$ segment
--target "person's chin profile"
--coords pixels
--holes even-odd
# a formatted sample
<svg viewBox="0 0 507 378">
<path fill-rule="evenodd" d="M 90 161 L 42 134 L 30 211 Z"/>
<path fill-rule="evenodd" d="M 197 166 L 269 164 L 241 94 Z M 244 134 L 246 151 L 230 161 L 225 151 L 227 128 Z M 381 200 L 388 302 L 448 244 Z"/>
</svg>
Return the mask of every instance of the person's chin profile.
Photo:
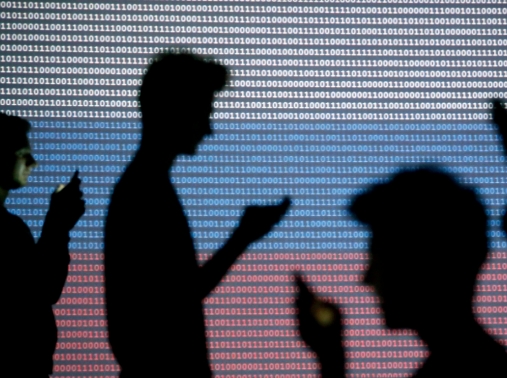
<svg viewBox="0 0 507 378">
<path fill-rule="evenodd" d="M 386 314 L 384 310 L 384 314 L 385 322 L 386 326 L 391 329 L 396 329 L 403 328 L 401 323 L 400 325 L 400 323 L 399 319 L 395 319 L 397 318 L 389 315 L 391 314 Z"/>
<path fill-rule="evenodd" d="M 194 155 L 197 153 L 199 145 L 204 141 L 205 137 L 204 135 L 198 139 L 193 142 L 195 143 L 189 144 L 189 150 L 192 152 L 189 154 Z"/>
<path fill-rule="evenodd" d="M 380 305 L 383 312 L 384 320 L 385 318 L 385 323 L 388 328 L 393 329 L 404 328 L 404 318 L 402 314 L 397 309 L 393 309 L 389 304 L 385 302 L 384 298 L 381 298 L 381 303 Z"/>
<path fill-rule="evenodd" d="M 26 182 L 22 180 L 14 180 L 10 186 L 10 190 L 16 190 L 21 188 L 25 186 L 26 186 Z"/>
<path fill-rule="evenodd" d="M 189 155 L 191 156 L 196 154 L 197 152 L 198 143 L 194 143 L 196 144 L 190 144 L 182 148 L 181 153 L 183 155 Z"/>
<path fill-rule="evenodd" d="M 29 180 L 29 176 L 31 175 L 31 169 L 26 169 L 20 174 L 16 181 L 18 183 L 19 187 L 23 187 L 27 185 Z"/>
</svg>

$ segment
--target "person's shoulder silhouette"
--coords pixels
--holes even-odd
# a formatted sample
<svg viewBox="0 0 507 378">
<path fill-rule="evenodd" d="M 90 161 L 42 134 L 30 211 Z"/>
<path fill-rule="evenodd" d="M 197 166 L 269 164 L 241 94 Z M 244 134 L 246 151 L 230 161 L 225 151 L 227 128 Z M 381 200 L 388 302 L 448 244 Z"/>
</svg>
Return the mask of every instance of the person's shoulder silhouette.
<svg viewBox="0 0 507 378">
<path fill-rule="evenodd" d="M 370 227 L 372 232 L 369 250 L 371 259 L 365 282 L 372 285 L 381 299 L 387 325 L 391 328 L 413 328 L 428 345 L 431 355 L 416 377 L 466 376 L 475 377 L 498 377 L 507 375 L 507 353 L 475 321 L 471 304 L 477 274 L 486 258 L 488 250 L 486 213 L 474 192 L 458 183 L 454 178 L 434 167 L 399 172 L 387 183 L 375 186 L 370 190 L 356 198 L 351 207 L 351 212 Z"/>
</svg>

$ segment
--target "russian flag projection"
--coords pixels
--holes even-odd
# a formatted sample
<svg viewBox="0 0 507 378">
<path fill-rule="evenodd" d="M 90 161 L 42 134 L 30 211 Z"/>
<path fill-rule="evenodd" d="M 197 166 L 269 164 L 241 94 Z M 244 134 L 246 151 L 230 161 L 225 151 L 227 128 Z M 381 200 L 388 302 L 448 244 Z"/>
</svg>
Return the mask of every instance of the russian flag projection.
<svg viewBox="0 0 507 378">
<path fill-rule="evenodd" d="M 230 84 L 214 98 L 213 135 L 201 145 L 195 157 L 180 158 L 171 175 L 186 211 L 202 263 L 228 238 L 246 204 L 271 202 L 289 194 L 294 204 L 281 224 L 240 258 L 217 289 L 204 302 L 211 365 L 216 377 L 315 377 L 318 372 L 315 357 L 299 338 L 295 322 L 293 270 L 303 271 L 321 296 L 341 305 L 344 314 L 348 377 L 409 377 L 429 353 L 413 331 L 387 331 L 375 292 L 361 282 L 367 266 L 368 230 L 352 220 L 346 209 L 352 197 L 401 168 L 428 162 L 438 163 L 478 191 L 490 215 L 490 255 L 478 278 L 473 307 L 478 320 L 503 346 L 507 341 L 507 244 L 499 226 L 507 194 L 504 156 L 490 121 L 490 98 L 507 98 L 507 10 L 505 0 L 295 1 L 176 1 L 84 2 L 0 1 L 0 110 L 26 118 L 32 123 L 31 142 L 38 165 L 26 187 L 10 196 L 5 206 L 23 218 L 38 237 L 50 195 L 57 184 L 67 182 L 76 168 L 80 169 L 88 209 L 71 234 L 71 266 L 64 292 L 54 309 L 59 329 L 54 371 L 54 377 L 116 377 L 119 370 L 108 344 L 104 299 L 103 232 L 105 215 L 113 186 L 136 151 L 140 137 L 138 93 L 143 73 L 154 55 L 165 50 L 187 51 L 215 59 L 230 68 Z"/>
</svg>

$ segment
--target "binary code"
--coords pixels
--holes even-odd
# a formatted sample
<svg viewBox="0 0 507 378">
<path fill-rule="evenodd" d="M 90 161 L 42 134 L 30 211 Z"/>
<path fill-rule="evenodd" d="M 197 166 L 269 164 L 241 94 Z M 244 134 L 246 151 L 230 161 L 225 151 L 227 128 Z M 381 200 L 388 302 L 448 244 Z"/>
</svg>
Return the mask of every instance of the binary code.
<svg viewBox="0 0 507 378">
<path fill-rule="evenodd" d="M 423 362 L 429 352 L 413 332 L 387 330 L 375 292 L 361 282 L 368 263 L 368 230 L 352 220 L 346 210 L 352 197 L 401 168 L 436 162 L 478 191 L 489 214 L 491 253 L 479 276 L 473 305 L 477 318 L 502 345 L 507 345 L 507 244 L 499 226 L 507 194 L 505 162 L 498 138 L 490 123 L 490 98 L 507 98 L 507 4 L 506 0 L 334 1 L 185 1 L 74 2 L 0 1 L 0 111 L 21 116 L 32 122 L 32 148 L 39 164 L 27 187 L 11 195 L 5 205 L 25 220 L 38 237 L 52 190 L 79 168 L 88 209 L 71 234 L 71 264 L 67 283 L 59 303 L 54 307 L 59 333 L 54 370 L 54 377 L 116 377 L 119 369 L 109 348 L 104 303 L 103 226 L 113 186 L 136 151 L 140 138 L 139 85 L 150 60 L 161 51 L 191 52 L 214 59 L 230 68 L 229 85 L 214 98 L 214 134 L 202 144 L 196 156 L 181 158 L 171 173 L 192 228 L 199 261 L 204 262 L 226 240 L 247 204 L 272 202 L 288 194 L 294 202 L 283 222 L 239 259 L 217 289 L 204 301 L 210 363 L 216 377 L 314 377 L 319 373 L 315 357 L 300 339 L 295 320 L 293 271 L 301 271 L 320 295 L 341 306 L 345 324 L 344 335 L 348 377 L 409 377 Z"/>
</svg>

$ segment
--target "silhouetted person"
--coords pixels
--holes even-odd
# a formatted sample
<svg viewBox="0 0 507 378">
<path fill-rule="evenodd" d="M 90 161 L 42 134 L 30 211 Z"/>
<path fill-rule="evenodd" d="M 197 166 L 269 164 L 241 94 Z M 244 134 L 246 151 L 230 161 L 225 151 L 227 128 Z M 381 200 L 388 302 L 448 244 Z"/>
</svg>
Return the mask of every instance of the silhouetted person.
<svg viewBox="0 0 507 378">
<path fill-rule="evenodd" d="M 114 189 L 107 217 L 105 235 L 105 266 L 107 311 L 110 343 L 115 356 L 122 369 L 121 377 L 211 377 L 207 354 L 202 301 L 216 286 L 239 255 L 253 242 L 265 235 L 281 218 L 289 206 L 288 198 L 277 206 L 253 206 L 247 208 L 239 226 L 224 246 L 202 268 L 198 265 L 188 222 L 169 177 L 170 168 L 178 155 L 193 155 L 199 142 L 212 132 L 209 121 L 214 93 L 225 85 L 227 73 L 223 66 L 184 54 L 167 54 L 159 57 L 149 68 L 144 78 L 140 93 L 140 102 L 142 114 L 142 138 L 139 150 Z"/>
<path fill-rule="evenodd" d="M 398 173 L 386 184 L 377 185 L 354 200 L 350 210 L 354 216 L 371 228 L 372 235 L 369 248 L 370 262 L 364 281 L 374 287 L 381 300 L 387 326 L 393 329 L 414 329 L 428 346 L 430 353 L 422 368 L 415 373 L 415 377 L 507 377 L 507 355 L 502 347 L 489 336 L 476 321 L 472 312 L 472 300 L 476 278 L 488 251 L 486 231 L 487 221 L 484 209 L 473 191 L 460 185 L 451 177 L 437 170 L 428 168 Z M 312 326 L 313 336 L 304 340 L 318 353 L 324 348 L 339 350 L 340 342 L 339 326 L 333 323 L 340 321 L 339 312 L 304 290 L 299 302 L 302 337 L 307 337 L 302 328 Z M 322 370 L 337 371 L 343 363 L 343 356 L 334 360 L 327 358 Z M 315 309 L 321 307 L 335 315 L 327 317 L 327 324 Z"/>
<path fill-rule="evenodd" d="M 32 155 L 27 135 L 30 127 L 29 123 L 21 118 L 0 113 L 0 248 L 2 259 L 1 287 L 2 292 L 1 323 L 1 331 L 0 376 L 7 377 L 47 378 L 52 372 L 53 363 L 52 357 L 57 341 L 57 329 L 51 306 L 58 301 L 66 280 L 70 258 L 68 251 L 69 233 L 84 211 L 84 202 L 81 198 L 82 194 L 79 188 L 80 181 L 76 173 L 69 184 L 52 194 L 50 206 L 37 244 L 27 225 L 17 216 L 6 210 L 4 203 L 10 191 L 25 186 L 32 169 L 37 165 Z"/>
</svg>

